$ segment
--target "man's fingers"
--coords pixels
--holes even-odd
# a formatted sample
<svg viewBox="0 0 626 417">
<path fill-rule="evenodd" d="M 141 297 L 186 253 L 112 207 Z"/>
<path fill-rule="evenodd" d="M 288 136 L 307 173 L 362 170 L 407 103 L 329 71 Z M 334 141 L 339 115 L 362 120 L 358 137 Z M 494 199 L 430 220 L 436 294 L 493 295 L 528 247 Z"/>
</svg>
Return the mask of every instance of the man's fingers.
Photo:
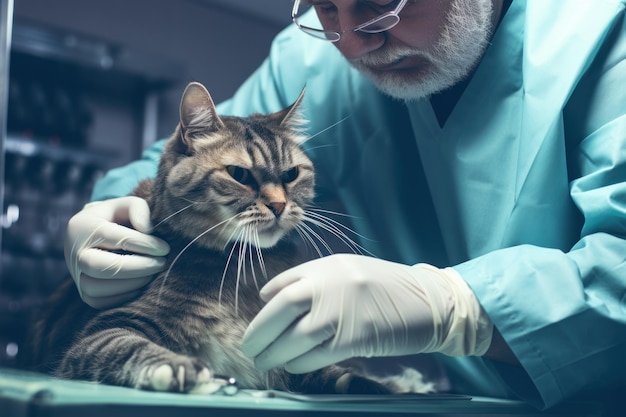
<svg viewBox="0 0 626 417">
<path fill-rule="evenodd" d="M 254 358 L 255 366 L 261 370 L 268 370 L 289 362 L 307 354 L 331 338 L 334 334 L 333 326 L 325 321 L 318 323 L 312 322 L 311 314 L 307 314 L 300 319 L 282 333 L 277 340 L 272 343 L 258 355 Z"/>
<path fill-rule="evenodd" d="M 146 201 L 140 198 L 139 198 L 129 200 L 128 213 L 130 224 L 137 230 L 144 233 L 152 233 L 152 226 L 150 218 L 150 210 L 148 205 Z"/>
<path fill-rule="evenodd" d="M 115 223 L 104 223 L 97 227 L 92 234 L 92 241 L 89 246 L 93 248 L 97 248 L 113 250 L 123 250 L 135 253 L 153 256 L 165 256 L 169 251 L 169 245 L 163 240 Z"/>
<path fill-rule="evenodd" d="M 264 350 L 273 342 L 297 319 L 310 310 L 311 306 L 311 289 L 309 284 L 299 281 L 279 292 L 257 315 L 252 321 L 248 327 L 243 337 L 242 344 L 242 351 L 247 357 L 252 357 L 256 356 Z"/>
<path fill-rule="evenodd" d="M 333 348 L 327 343 L 323 343 L 310 350 L 304 354 L 284 364 L 285 371 L 295 374 L 308 373 L 327 366 L 341 362 L 351 357 L 352 355 L 349 349 L 339 349 Z"/>
<path fill-rule="evenodd" d="M 137 255 L 132 255 L 118 254 L 104 250 L 92 248 L 83 250 L 80 254 L 78 261 L 80 266 L 80 270 L 86 275 L 96 278 L 103 279 L 109 279 L 138 278 L 153 275 L 163 270 L 165 266 L 165 258 L 159 257 L 152 257 Z"/>
<path fill-rule="evenodd" d="M 277 275 L 264 285 L 260 292 L 260 297 L 266 302 L 268 302 L 282 290 L 292 284 L 302 279 L 302 274 L 300 271 L 302 265 L 299 265 L 283 272 Z"/>
</svg>

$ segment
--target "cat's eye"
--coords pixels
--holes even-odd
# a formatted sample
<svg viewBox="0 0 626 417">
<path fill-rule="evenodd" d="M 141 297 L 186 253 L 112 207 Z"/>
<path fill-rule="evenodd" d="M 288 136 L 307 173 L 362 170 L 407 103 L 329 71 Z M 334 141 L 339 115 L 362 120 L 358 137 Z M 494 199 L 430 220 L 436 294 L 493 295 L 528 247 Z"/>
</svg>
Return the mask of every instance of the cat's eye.
<svg viewBox="0 0 626 417">
<path fill-rule="evenodd" d="M 238 166 L 230 165 L 226 167 L 226 169 L 230 176 L 238 182 L 245 185 L 250 185 L 254 180 L 251 172 L 247 169 Z"/>
<path fill-rule="evenodd" d="M 296 166 L 292 168 L 283 172 L 282 175 L 282 179 L 281 177 L 283 184 L 284 184 L 292 182 L 298 177 L 299 173 L 299 168 L 300 167 Z"/>
</svg>

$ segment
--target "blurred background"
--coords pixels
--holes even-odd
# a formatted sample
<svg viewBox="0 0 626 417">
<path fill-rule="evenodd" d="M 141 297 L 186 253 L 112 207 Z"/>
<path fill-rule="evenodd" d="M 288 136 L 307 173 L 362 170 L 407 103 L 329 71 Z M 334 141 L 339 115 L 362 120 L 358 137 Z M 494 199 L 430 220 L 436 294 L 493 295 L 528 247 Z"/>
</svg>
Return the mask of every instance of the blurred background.
<svg viewBox="0 0 626 417">
<path fill-rule="evenodd" d="M 180 94 L 189 81 L 203 82 L 217 103 L 229 97 L 266 56 L 272 38 L 290 22 L 291 0 L 0 0 L 3 6 L 2 29 L 10 43 L 1 66 L 0 97 L 6 96 L 8 104 L 0 109 L 2 140 L 0 150 L 0 226 L 0 367 L 15 366 L 29 314 L 67 274 L 63 256 L 63 237 L 67 220 L 88 201 L 93 184 L 106 170 L 125 164 L 139 157 L 142 150 L 158 139 L 167 137 L 177 125 Z M 6 4 L 13 7 L 12 18 Z"/>
</svg>

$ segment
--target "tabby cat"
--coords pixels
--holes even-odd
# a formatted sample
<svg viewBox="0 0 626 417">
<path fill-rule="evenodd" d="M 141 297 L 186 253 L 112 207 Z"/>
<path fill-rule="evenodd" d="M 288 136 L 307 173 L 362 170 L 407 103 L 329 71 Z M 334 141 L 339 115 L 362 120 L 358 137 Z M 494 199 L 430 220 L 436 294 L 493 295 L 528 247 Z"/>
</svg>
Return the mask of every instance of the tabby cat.
<svg viewBox="0 0 626 417">
<path fill-rule="evenodd" d="M 250 359 L 241 354 L 240 343 L 244 330 L 263 305 L 257 293 L 264 281 L 300 261 L 298 248 L 290 237 L 300 234 L 311 247 L 313 231 L 302 222 L 307 217 L 315 224 L 320 215 L 305 210 L 314 197 L 314 167 L 299 146 L 303 139 L 299 109 L 302 95 L 291 107 L 270 115 L 255 114 L 246 118 L 218 116 L 210 95 L 200 83 L 190 83 L 181 100 L 179 125 L 165 146 L 156 179 L 143 181 L 133 193 L 149 202 L 155 234 L 171 245 L 167 269 L 152 282 L 138 299 L 106 311 L 93 310 L 81 301 L 71 279 L 55 293 L 42 314 L 33 340 L 36 351 L 31 357 L 37 369 L 63 378 L 80 379 L 157 391 L 189 392 L 209 383 L 214 375 L 234 376 L 241 387 L 259 389 L 268 388 L 310 393 L 361 392 L 386 393 L 389 388 L 336 366 L 303 375 L 291 375 L 280 369 L 264 372 L 257 370 Z M 326 228 L 339 228 L 327 221 Z"/>
</svg>

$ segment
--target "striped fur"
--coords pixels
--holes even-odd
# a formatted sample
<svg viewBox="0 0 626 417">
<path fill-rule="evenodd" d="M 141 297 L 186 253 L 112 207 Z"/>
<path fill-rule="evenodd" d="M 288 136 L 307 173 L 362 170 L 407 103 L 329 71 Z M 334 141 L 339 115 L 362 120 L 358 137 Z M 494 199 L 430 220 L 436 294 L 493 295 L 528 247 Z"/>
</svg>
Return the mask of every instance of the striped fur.
<svg viewBox="0 0 626 417">
<path fill-rule="evenodd" d="M 167 269 L 156 278 L 136 300 L 106 311 L 95 311 L 82 303 L 72 282 L 68 281 L 52 298 L 38 323 L 34 339 L 34 368 L 57 376 L 160 391 L 190 392 L 203 386 L 215 374 L 234 376 L 243 388 L 271 388 L 313 393 L 350 392 L 386 392 L 380 384 L 349 374 L 335 366 L 305 375 L 291 375 L 279 369 L 265 373 L 254 368 L 253 363 L 240 352 L 240 340 L 247 325 L 263 305 L 257 290 L 270 277 L 301 261 L 298 249 L 290 238 L 306 218 L 305 210 L 313 198 L 314 178 L 313 165 L 298 145 L 301 141 L 299 107 L 300 99 L 291 107 L 270 115 L 253 115 L 247 118 L 219 117 L 208 93 L 200 84 L 192 83 L 184 93 L 181 103 L 181 122 L 164 149 L 156 179 L 142 182 L 134 194 L 146 199 L 151 207 L 154 234 L 165 239 L 171 246 Z"/>
</svg>

